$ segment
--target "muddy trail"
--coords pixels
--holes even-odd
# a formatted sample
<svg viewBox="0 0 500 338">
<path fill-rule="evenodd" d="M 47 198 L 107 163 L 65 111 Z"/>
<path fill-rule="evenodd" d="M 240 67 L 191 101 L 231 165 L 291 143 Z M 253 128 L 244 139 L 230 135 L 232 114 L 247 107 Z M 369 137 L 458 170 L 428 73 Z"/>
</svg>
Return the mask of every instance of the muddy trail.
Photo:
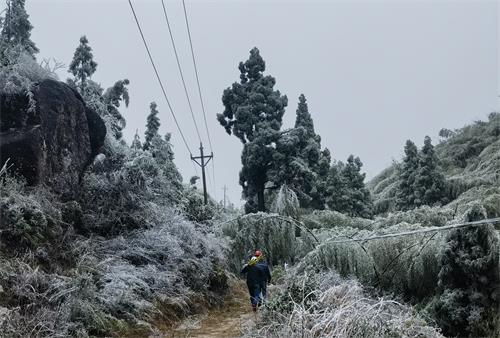
<svg viewBox="0 0 500 338">
<path fill-rule="evenodd" d="M 213 309 L 204 314 L 191 316 L 182 321 L 178 326 L 173 329 L 163 337 L 176 338 L 186 337 L 195 338 L 219 338 L 240 337 L 243 328 L 247 328 L 254 325 L 258 315 L 254 314 L 251 310 L 247 288 L 243 281 L 231 282 L 231 290 L 226 297 L 224 304 L 220 309 Z"/>
</svg>

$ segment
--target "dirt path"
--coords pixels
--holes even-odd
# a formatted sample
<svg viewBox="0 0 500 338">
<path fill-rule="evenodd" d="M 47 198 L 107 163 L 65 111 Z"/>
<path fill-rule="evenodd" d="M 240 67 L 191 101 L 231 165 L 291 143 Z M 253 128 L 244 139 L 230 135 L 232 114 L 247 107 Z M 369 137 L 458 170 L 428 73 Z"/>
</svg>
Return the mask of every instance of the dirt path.
<svg viewBox="0 0 500 338">
<path fill-rule="evenodd" d="M 193 316 L 189 317 L 167 335 L 164 337 L 175 338 L 185 337 L 196 338 L 231 338 L 240 336 L 242 327 L 250 326 L 254 324 L 257 317 L 251 310 L 249 299 L 245 283 L 241 281 L 232 283 L 230 295 L 228 295 L 222 308 L 212 310 L 205 314 Z"/>
</svg>

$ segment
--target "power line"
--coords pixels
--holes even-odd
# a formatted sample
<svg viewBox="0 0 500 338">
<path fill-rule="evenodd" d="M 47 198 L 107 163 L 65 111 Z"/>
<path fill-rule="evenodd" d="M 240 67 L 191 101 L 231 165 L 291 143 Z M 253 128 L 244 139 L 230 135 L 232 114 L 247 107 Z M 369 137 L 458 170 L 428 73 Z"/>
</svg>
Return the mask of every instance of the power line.
<svg viewBox="0 0 500 338">
<path fill-rule="evenodd" d="M 203 98 L 202 96 L 199 78 L 196 61 L 193 46 L 192 41 L 187 14 L 187 12 L 184 0 L 182 0 L 186 25 L 188 34 L 191 52 L 192 59 L 194 67 L 197 84 L 198 91 L 204 118 L 204 122 L 207 133 L 208 138 L 211 151 L 213 151 L 212 146 L 211 138 L 210 135 L 207 122 L 206 115 Z"/>
<path fill-rule="evenodd" d="M 187 13 L 185 2 L 186 1 L 182 0 L 183 7 L 185 20 L 187 29 L 190 46 L 191 54 L 194 67 L 197 85 L 199 97 L 203 114 L 204 121 L 210 148 L 210 150 L 213 154 L 213 149 L 209 130 L 207 122 L 206 113 L 202 94 L 197 67 L 195 55 L 192 41 Z M 214 189 L 213 188 L 214 193 L 214 197 L 216 200 L 216 190 L 215 163 L 214 159 L 212 157 L 212 173 Z"/>
<path fill-rule="evenodd" d="M 161 0 L 164 14 L 166 21 L 170 37 L 174 52 L 177 63 L 178 68 L 183 85 L 185 94 L 187 99 L 190 111 L 200 143 L 202 141 L 198 126 L 195 118 L 192 106 L 189 95 L 187 89 L 186 83 L 184 77 L 180 63 L 179 58 L 174 40 L 172 32 L 165 5 L 164 0 Z"/>
<path fill-rule="evenodd" d="M 154 62 L 150 51 L 146 41 L 138 19 L 133 6 L 131 0 L 128 0 L 131 9 L 138 28 L 143 42 L 149 57 L 150 61 L 155 73 L 168 106 L 170 110 L 172 116 L 186 148 L 191 155 L 192 153 L 190 149 L 178 122 L 171 105 L 158 72 Z"/>
<path fill-rule="evenodd" d="M 485 224 L 496 223 L 500 223 L 500 218 L 491 218 L 493 219 L 488 219 L 470 222 L 461 223 L 457 224 L 452 224 L 444 226 L 438 227 L 433 227 L 429 228 L 403 232 L 397 233 L 391 233 L 387 234 L 363 238 L 355 238 L 343 240 L 334 240 L 335 238 L 326 241 L 323 243 L 334 244 L 353 242 L 363 242 L 377 239 L 381 239 L 397 237 L 416 234 L 447 230 L 451 229 L 462 228 L 472 226 L 476 226 Z"/>
</svg>

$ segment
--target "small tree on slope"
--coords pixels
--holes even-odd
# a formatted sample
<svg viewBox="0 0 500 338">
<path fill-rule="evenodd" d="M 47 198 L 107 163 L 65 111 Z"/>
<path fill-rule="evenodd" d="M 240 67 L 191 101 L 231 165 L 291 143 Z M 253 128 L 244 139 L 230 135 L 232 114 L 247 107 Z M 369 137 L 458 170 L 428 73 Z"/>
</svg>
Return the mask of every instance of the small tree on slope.
<svg viewBox="0 0 500 338">
<path fill-rule="evenodd" d="M 420 153 L 419 160 L 419 167 L 415 179 L 414 187 L 415 197 L 415 203 L 417 206 L 422 205 L 432 205 L 432 204 L 445 202 L 446 186 L 445 179 L 438 164 L 438 159 L 435 152 L 434 147 L 429 136 L 426 136 L 424 140 L 424 144 Z"/>
<path fill-rule="evenodd" d="M 446 239 L 441 258 L 441 269 L 439 273 L 439 283 L 440 295 L 434 306 L 435 315 L 446 336 L 460 336 L 481 337 L 494 335 L 495 327 L 498 331 L 498 311 L 500 304 L 499 235 L 491 224 L 457 229 L 450 232 Z M 481 206 L 476 204 L 467 212 L 465 221 L 476 221 L 486 218 L 486 210 Z"/>
<path fill-rule="evenodd" d="M 232 87 L 225 89 L 223 95 L 222 100 L 225 109 L 222 114 L 218 114 L 217 118 L 228 134 L 233 134 L 239 138 L 244 145 L 242 156 L 242 169 L 240 173 L 240 183 L 243 188 L 243 195 L 247 201 L 246 206 L 246 212 L 265 211 L 266 207 L 264 197 L 265 186 L 268 181 L 268 172 L 272 166 L 273 145 L 276 141 L 282 124 L 282 119 L 287 102 L 287 98 L 274 88 L 276 81 L 274 77 L 268 75 L 264 77 L 265 63 L 256 47 L 250 51 L 250 56 L 248 60 L 239 64 L 240 76 L 240 82 L 233 83 Z"/>
<path fill-rule="evenodd" d="M 404 210 L 412 209 L 415 205 L 415 181 L 417 173 L 419 167 L 418 150 L 415 144 L 411 140 L 407 140 L 404 150 L 405 154 L 401 171 L 399 175 L 399 180 L 396 198 L 396 203 L 399 209 Z"/>
<path fill-rule="evenodd" d="M 68 71 L 74 75 L 75 79 L 74 82 L 83 94 L 87 81 L 92 75 L 96 71 L 97 65 L 93 58 L 92 50 L 85 35 L 80 38 L 80 44 L 76 49 L 74 53 L 73 59 L 69 67 Z"/>
<path fill-rule="evenodd" d="M 371 218 L 373 214 L 373 206 L 370 194 L 364 183 L 365 174 L 361 173 L 362 163 L 359 157 L 354 158 L 351 154 L 347 160 L 346 164 L 341 162 L 334 164 L 330 170 L 328 181 L 328 186 L 327 203 L 330 209 L 345 213 L 354 217 L 358 217 Z"/>
<path fill-rule="evenodd" d="M 153 138 L 158 135 L 158 131 L 160 126 L 160 123 L 158 115 L 157 105 L 155 102 L 151 102 L 150 107 L 150 113 L 147 118 L 147 121 L 145 135 L 145 141 L 143 147 L 144 151 L 150 148 Z"/>
<path fill-rule="evenodd" d="M 134 138 L 132 142 L 131 147 L 133 149 L 138 150 L 142 149 L 142 144 L 140 140 L 140 137 L 137 130 L 134 136 Z"/>
</svg>

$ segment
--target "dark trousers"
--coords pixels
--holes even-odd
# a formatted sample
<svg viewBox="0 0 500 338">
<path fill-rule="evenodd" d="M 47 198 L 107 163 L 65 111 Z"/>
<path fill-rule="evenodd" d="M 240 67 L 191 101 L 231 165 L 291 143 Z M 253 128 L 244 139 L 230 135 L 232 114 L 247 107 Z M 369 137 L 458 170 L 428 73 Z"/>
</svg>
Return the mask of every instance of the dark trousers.
<svg viewBox="0 0 500 338">
<path fill-rule="evenodd" d="M 250 296 L 250 299 L 252 306 L 255 306 L 265 299 L 267 294 L 267 287 L 266 283 L 263 283 L 259 284 L 247 284 Z"/>
</svg>

